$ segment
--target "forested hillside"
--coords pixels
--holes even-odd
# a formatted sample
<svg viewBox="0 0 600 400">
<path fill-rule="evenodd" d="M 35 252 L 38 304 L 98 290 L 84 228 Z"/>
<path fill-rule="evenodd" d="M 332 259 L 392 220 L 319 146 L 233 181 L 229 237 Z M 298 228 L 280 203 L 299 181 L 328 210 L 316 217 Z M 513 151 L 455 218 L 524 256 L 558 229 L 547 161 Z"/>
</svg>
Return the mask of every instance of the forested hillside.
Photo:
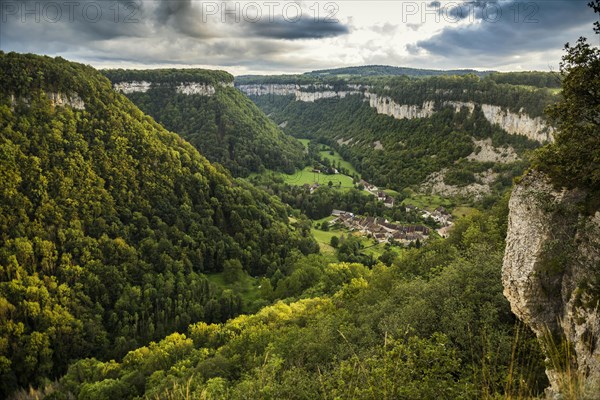
<svg viewBox="0 0 600 400">
<path fill-rule="evenodd" d="M 265 308 L 253 315 L 241 316 L 222 324 L 195 323 L 187 329 L 129 353 L 119 362 L 88 359 L 77 362 L 53 389 L 58 397 L 70 395 L 80 399 L 144 398 L 187 399 L 315 399 L 320 398 L 359 399 L 479 399 L 520 398 L 539 395 L 546 384 L 543 359 L 533 335 L 516 321 L 502 293 L 500 274 L 506 229 L 506 198 L 487 214 L 478 213 L 458 223 L 449 239 L 433 241 L 423 248 L 406 251 L 391 267 L 380 264 L 370 269 L 360 264 L 329 264 L 308 257 L 290 277 L 278 284 L 287 288 L 288 300 Z"/>
<path fill-rule="evenodd" d="M 384 115 L 380 115 L 358 96 L 353 96 L 343 99 L 327 99 L 312 103 L 298 102 L 289 97 L 278 97 L 258 96 L 252 98 L 277 121 L 287 121 L 286 132 L 299 137 L 314 138 L 333 146 L 358 169 L 366 180 L 375 184 L 400 190 L 410 186 L 423 183 L 430 174 L 448 167 L 458 175 L 467 176 L 458 184 L 467 184 L 474 181 L 474 174 L 493 168 L 501 175 L 500 187 L 510 185 L 511 179 L 522 172 L 523 164 L 519 162 L 508 164 L 468 161 L 467 157 L 478 149 L 472 138 L 479 140 L 491 137 L 496 147 L 511 146 L 521 154 L 526 150 L 537 146 L 524 137 L 508 135 L 498 127 L 491 126 L 483 117 L 480 110 L 470 115 L 466 110 L 457 114 L 449 108 L 428 118 L 398 120 Z M 376 149 L 375 142 L 381 143 L 381 147 Z"/>
<path fill-rule="evenodd" d="M 285 134 L 248 99 L 231 86 L 234 77 L 222 71 L 210 71 L 194 69 L 184 70 L 107 70 L 102 72 L 115 84 L 138 82 L 144 82 L 152 85 L 142 91 L 131 91 L 125 93 L 133 103 L 168 129 L 179 134 L 194 146 L 212 162 L 217 162 L 223 165 L 235 176 L 246 176 L 252 172 L 260 172 L 266 168 L 288 172 L 292 172 L 298 167 L 302 167 L 304 162 L 303 148 L 301 144 Z M 210 86 L 202 93 L 184 89 L 193 82 Z"/>
<path fill-rule="evenodd" d="M 163 128 L 111 87 L 109 80 L 92 68 L 60 59 L 0 52 L 0 272 L 0 398 L 20 386 L 36 385 L 62 374 L 73 360 L 90 356 L 108 359 L 198 321 L 219 322 L 238 314 L 244 306 L 238 293 L 218 289 L 203 275 L 228 269 L 244 270 L 253 275 L 272 275 L 292 257 L 317 251 L 316 244 L 301 220 L 290 227 L 287 208 L 275 198 L 241 181 L 233 180 L 225 169 L 213 166 L 188 143 Z M 222 116 L 238 115 L 239 110 L 227 111 L 228 103 L 220 103 Z"/>
<path fill-rule="evenodd" d="M 313 77 L 300 76 L 296 85 L 292 76 L 264 77 L 264 83 L 257 77 L 244 77 L 235 83 L 246 91 L 257 105 L 288 133 L 300 138 L 311 138 L 332 146 L 348 161 L 352 163 L 367 181 L 397 190 L 420 185 L 431 179 L 433 173 L 440 173 L 446 185 L 464 186 L 474 184 L 489 185 L 492 191 L 500 192 L 511 184 L 512 177 L 519 175 L 527 163 L 527 151 L 537 147 L 551 128 L 545 126 L 542 117 L 544 108 L 559 97 L 546 88 L 537 88 L 532 85 L 550 85 L 548 73 L 510 74 L 505 80 L 521 83 L 517 85 L 503 82 L 504 74 L 493 74 L 483 79 L 473 75 L 432 77 L 425 79 L 386 76 L 337 78 Z M 486 157 L 482 152 L 482 142 L 490 138 L 493 151 L 516 153 L 516 158 Z"/>
</svg>

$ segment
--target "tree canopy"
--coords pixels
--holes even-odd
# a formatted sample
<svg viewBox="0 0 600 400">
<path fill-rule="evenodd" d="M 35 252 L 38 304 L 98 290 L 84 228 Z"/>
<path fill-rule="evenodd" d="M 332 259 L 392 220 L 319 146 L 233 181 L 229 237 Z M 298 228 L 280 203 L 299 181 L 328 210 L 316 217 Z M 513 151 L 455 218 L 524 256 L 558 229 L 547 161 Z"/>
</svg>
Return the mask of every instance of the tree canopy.
<svg viewBox="0 0 600 400">
<path fill-rule="evenodd" d="M 286 135 L 247 98 L 236 89 L 221 83 L 231 83 L 232 77 L 224 72 L 189 69 L 173 69 L 169 70 L 108 70 L 104 72 L 113 83 L 137 81 L 145 81 L 153 84 L 147 92 L 128 93 L 127 97 L 142 110 L 171 131 L 176 132 L 198 149 L 209 161 L 221 163 L 235 176 L 246 176 L 253 172 L 260 172 L 265 169 L 281 170 L 290 173 L 297 168 L 304 166 L 304 148 L 298 141 Z M 177 92 L 177 86 L 192 82 L 210 83 L 215 91 L 213 95 L 185 94 Z"/>
<path fill-rule="evenodd" d="M 537 153 L 535 166 L 548 173 L 557 185 L 573 188 L 578 187 L 591 190 L 597 194 L 600 190 L 600 47 L 591 44 L 581 36 L 574 46 L 567 43 L 560 67 L 562 82 L 562 98 L 558 103 L 548 108 L 548 114 L 556 125 L 555 142 L 543 148 Z M 590 2 L 596 13 L 600 15 L 600 1 Z M 600 27 L 596 21 L 595 30 L 596 37 L 600 38 Z"/>
<path fill-rule="evenodd" d="M 110 82 L 93 68 L 56 58 L 0 52 L 0 77 L 3 87 L 0 97 L 0 388 L 1 398 L 18 386 L 35 385 L 63 373 L 72 359 L 90 356 L 113 357 L 200 320 L 221 322 L 243 311 L 240 295 L 213 287 L 204 274 L 218 272 L 232 265 L 248 274 L 269 276 L 286 266 L 288 258 L 319 251 L 307 227 L 289 225 L 289 208 L 274 197 L 242 181 L 235 180 L 221 167 L 212 165 L 192 146 L 145 115 L 124 96 L 113 91 Z M 69 106 L 61 98 L 80 99 L 85 108 Z"/>
</svg>

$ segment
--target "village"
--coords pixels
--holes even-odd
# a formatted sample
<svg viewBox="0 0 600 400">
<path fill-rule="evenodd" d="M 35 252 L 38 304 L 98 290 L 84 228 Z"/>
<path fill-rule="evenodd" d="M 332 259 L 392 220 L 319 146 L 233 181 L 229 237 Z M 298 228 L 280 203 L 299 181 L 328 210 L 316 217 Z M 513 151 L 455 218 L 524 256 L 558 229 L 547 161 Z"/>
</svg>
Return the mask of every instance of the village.
<svg viewBox="0 0 600 400">
<path fill-rule="evenodd" d="M 358 232 L 374 239 L 379 243 L 394 242 L 405 245 L 409 245 L 418 241 L 422 243 L 428 239 L 431 233 L 431 228 L 423 225 L 404 225 L 393 223 L 382 217 L 360 216 L 344 210 L 333 210 L 331 215 L 335 218 L 328 224 L 342 226 L 352 232 Z M 446 237 L 453 223 L 452 215 L 443 207 L 438 207 L 433 212 L 410 205 L 405 205 L 405 211 L 415 213 L 425 220 L 430 219 L 436 222 L 439 226 L 437 233 L 442 237 Z M 393 208 L 395 204 L 395 199 L 379 188 L 363 179 L 360 179 L 356 186 L 374 196 L 388 208 Z M 311 193 L 321 186 L 317 183 L 306 185 Z M 323 173 L 323 171 L 314 169 L 312 173 Z M 333 173 L 339 173 L 334 168 Z"/>
<path fill-rule="evenodd" d="M 370 217 L 356 216 L 352 213 L 339 210 L 335 210 L 331 213 L 335 218 L 329 223 L 332 225 L 339 224 L 344 226 L 350 231 L 360 232 L 377 240 L 379 243 L 393 241 L 407 245 L 418 240 L 422 242 L 427 239 L 430 233 L 430 228 L 422 225 L 410 226 L 404 226 L 391 223 L 383 217 Z"/>
</svg>

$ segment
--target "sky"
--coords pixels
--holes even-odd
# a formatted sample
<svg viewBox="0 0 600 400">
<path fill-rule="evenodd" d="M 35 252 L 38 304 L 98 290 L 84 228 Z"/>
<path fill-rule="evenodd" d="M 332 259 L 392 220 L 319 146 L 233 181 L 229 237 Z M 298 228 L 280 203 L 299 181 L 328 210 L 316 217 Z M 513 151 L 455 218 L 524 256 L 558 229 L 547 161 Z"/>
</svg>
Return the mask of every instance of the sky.
<svg viewBox="0 0 600 400">
<path fill-rule="evenodd" d="M 448 69 L 467 68 L 504 71 L 540 70 L 557 70 L 565 42 L 573 43 L 581 36 L 588 37 L 593 45 L 600 45 L 600 35 L 594 35 L 592 25 L 596 17 L 587 4 L 590 0 L 549 0 L 527 1 L 506 0 L 470 1 L 409 1 L 399 0 L 377 1 L 292 1 L 104 0 L 0 0 L 0 50 L 57 56 L 103 68 L 122 68 L 195 67 L 225 70 L 235 75 L 297 73 L 320 69 L 375 64 L 423 68 Z"/>
</svg>

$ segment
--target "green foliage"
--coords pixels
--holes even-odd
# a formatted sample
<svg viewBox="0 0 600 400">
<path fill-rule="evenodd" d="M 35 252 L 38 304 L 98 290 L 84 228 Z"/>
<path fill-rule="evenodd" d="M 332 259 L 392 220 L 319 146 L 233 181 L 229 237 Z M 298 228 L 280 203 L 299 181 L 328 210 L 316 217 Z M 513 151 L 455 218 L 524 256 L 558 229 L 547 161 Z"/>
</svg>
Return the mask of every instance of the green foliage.
<svg viewBox="0 0 600 400">
<path fill-rule="evenodd" d="M 460 362 L 448 339 L 443 334 L 434 334 L 430 340 L 412 336 L 404 340 L 390 340 L 380 347 L 373 350 L 373 354 L 360 357 L 355 357 L 343 362 L 326 380 L 323 390 L 334 398 L 357 399 L 432 399 L 437 398 L 462 399 L 473 397 L 473 385 L 457 378 Z"/>
<path fill-rule="evenodd" d="M 242 264 L 238 259 L 234 259 L 232 260 L 226 260 L 223 265 L 223 275 L 225 282 L 230 284 L 239 281 L 242 277 L 244 273 Z"/>
<path fill-rule="evenodd" d="M 280 197 L 283 202 L 300 211 L 312 219 L 319 219 L 330 216 L 333 209 L 338 209 L 362 215 L 366 214 L 377 216 L 389 215 L 394 220 L 404 220 L 403 207 L 398 207 L 392 210 L 387 208 L 371 194 L 358 189 L 340 190 L 323 185 L 311 193 L 310 188 L 306 187 L 286 184 L 277 176 L 264 175 L 250 178 L 250 182 Z M 410 218 L 412 223 L 417 222 L 416 218 Z M 397 199 L 398 203 L 402 199 Z"/>
<path fill-rule="evenodd" d="M 141 70 L 110 69 L 101 71 L 113 83 L 141 81 L 163 84 L 200 83 L 215 85 L 222 83 L 231 83 L 234 79 L 232 75 L 224 71 L 197 69 L 189 68 L 191 69 L 163 69 Z"/>
<path fill-rule="evenodd" d="M 20 386 L 35 385 L 62 374 L 72 360 L 83 357 L 113 357 L 200 320 L 225 321 L 243 310 L 240 295 L 211 286 L 204 273 L 220 272 L 226 263 L 236 274 L 242 270 L 254 275 L 271 275 L 299 253 L 318 251 L 308 226 L 289 226 L 288 208 L 272 196 L 241 181 L 235 181 L 220 167 L 215 167 L 180 137 L 167 131 L 137 109 L 128 99 L 112 90 L 110 82 L 91 67 L 47 57 L 1 53 L 0 71 L 3 88 L 0 98 L 0 366 L 0 398 Z M 130 392 L 114 382 L 86 388 L 89 397 L 127 397 Z M 52 103 L 52 93 L 81 97 L 85 111 Z"/>
<path fill-rule="evenodd" d="M 298 260 L 292 273 L 274 283 L 281 293 L 313 297 L 288 303 L 279 302 L 252 315 L 240 316 L 223 324 L 198 323 L 190 326 L 187 335 L 177 334 L 129 353 L 122 361 L 109 368 L 96 360 L 83 360 L 72 366 L 59 385 L 61 393 L 81 396 L 84 387 L 117 388 L 124 386 L 136 392 L 128 397 L 193 399 L 215 393 L 223 399 L 313 398 L 416 399 L 441 397 L 470 399 L 539 395 L 546 384 L 543 360 L 534 335 L 518 326 L 503 293 L 500 279 L 506 220 L 506 200 L 486 214 L 475 214 L 464 220 L 448 241 L 436 241 L 419 249 L 410 250 L 389 268 L 379 264 L 371 270 L 360 264 L 343 263 L 327 265 L 314 256 Z M 137 374 L 142 385 L 124 384 Z"/>
<path fill-rule="evenodd" d="M 347 96 L 342 99 L 325 99 L 313 103 L 295 101 L 293 97 L 279 96 L 251 96 L 257 105 L 277 122 L 288 121 L 285 130 L 296 137 L 308 137 L 335 148 L 344 159 L 354 166 L 365 180 L 378 186 L 399 190 L 423 183 L 431 173 L 454 166 L 456 162 L 466 157 L 474 151 L 473 138 L 480 139 L 491 137 L 495 146 L 511 145 L 520 154 L 539 145 L 522 136 L 510 135 L 497 126 L 491 126 L 478 106 L 471 114 L 465 109 L 456 114 L 453 108 L 442 109 L 429 118 L 409 119 L 397 119 L 379 114 L 365 102 L 361 96 Z M 398 92 L 392 87 L 388 90 L 381 89 L 381 93 L 391 96 L 396 92 L 401 98 L 400 103 L 420 104 L 429 97 L 436 98 L 427 94 L 438 89 L 432 84 L 406 83 L 401 80 L 396 83 Z M 457 78 L 455 83 L 448 77 L 449 82 L 441 88 L 447 87 L 461 93 L 468 83 L 467 78 Z M 512 184 L 510 171 L 504 171 L 498 179 L 501 190 Z M 540 98 L 533 95 L 528 104 L 545 104 Z M 382 145 L 384 150 L 376 150 L 372 144 L 378 140 Z M 337 140 L 351 140 L 349 145 L 340 145 Z M 522 164 L 508 164 L 517 167 L 518 173 L 522 172 Z M 498 96 L 490 94 L 495 105 Z M 472 80 L 477 85 L 484 85 L 478 81 Z"/>
<path fill-rule="evenodd" d="M 598 192 L 600 185 L 600 49 L 592 45 L 584 38 L 580 38 L 574 46 L 566 44 L 565 51 L 560 67 L 562 82 L 562 100 L 548 109 L 548 115 L 555 123 L 557 130 L 554 135 L 556 141 L 536 152 L 534 166 L 548 174 L 557 186 L 578 187 Z M 596 1 L 595 11 L 600 15 L 600 7 Z M 600 29 L 596 29 L 596 37 L 600 37 Z"/>
<path fill-rule="evenodd" d="M 499 84 L 522 85 L 540 88 L 561 88 L 561 79 L 559 75 L 551 72 L 529 71 L 523 71 L 521 72 L 515 72 L 493 73 L 487 76 L 487 79 L 491 80 Z"/>
<path fill-rule="evenodd" d="M 114 84 L 123 81 L 143 81 L 152 82 L 153 86 L 145 93 L 129 93 L 128 98 L 142 110 L 171 131 L 176 132 L 193 145 L 210 161 L 222 164 L 235 176 L 246 176 L 252 172 L 259 172 L 267 168 L 291 173 L 298 167 L 304 167 L 304 149 L 302 145 L 285 134 L 255 106 L 253 102 L 232 87 L 223 86 L 222 82 L 231 82 L 231 76 L 221 71 L 183 70 L 152 70 L 144 71 L 112 70 L 104 72 Z M 212 96 L 182 94 L 177 92 L 176 85 L 189 82 L 200 82 L 212 84 L 216 92 Z"/>
<path fill-rule="evenodd" d="M 475 175 L 471 172 L 463 169 L 455 170 L 457 169 L 452 169 L 445 174 L 444 178 L 444 182 L 449 185 L 464 186 L 471 184 L 476 182 Z"/>
<path fill-rule="evenodd" d="M 339 244 L 340 241 L 338 236 L 332 236 L 330 240 L 330 243 L 331 247 L 336 248 L 340 245 Z"/>
</svg>

